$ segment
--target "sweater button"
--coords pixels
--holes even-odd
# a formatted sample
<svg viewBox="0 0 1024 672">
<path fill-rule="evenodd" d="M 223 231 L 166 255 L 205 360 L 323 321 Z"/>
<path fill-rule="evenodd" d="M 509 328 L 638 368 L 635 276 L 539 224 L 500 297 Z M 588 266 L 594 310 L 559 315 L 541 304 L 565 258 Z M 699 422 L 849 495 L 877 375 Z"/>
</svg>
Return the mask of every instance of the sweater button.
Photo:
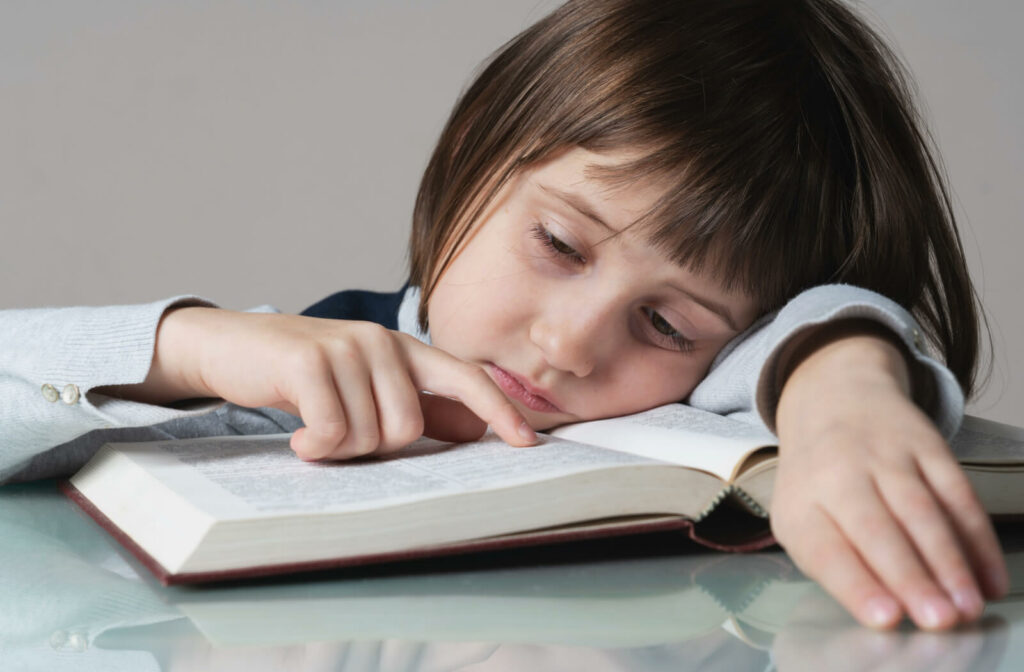
<svg viewBox="0 0 1024 672">
<path fill-rule="evenodd" d="M 78 401 L 80 395 L 79 390 L 75 384 L 68 384 L 63 389 L 60 396 L 62 400 L 65 404 L 72 405 Z"/>
<path fill-rule="evenodd" d="M 54 386 L 50 384 L 44 384 L 41 388 L 42 395 L 47 401 L 52 402 L 56 402 L 60 395 Z"/>
</svg>

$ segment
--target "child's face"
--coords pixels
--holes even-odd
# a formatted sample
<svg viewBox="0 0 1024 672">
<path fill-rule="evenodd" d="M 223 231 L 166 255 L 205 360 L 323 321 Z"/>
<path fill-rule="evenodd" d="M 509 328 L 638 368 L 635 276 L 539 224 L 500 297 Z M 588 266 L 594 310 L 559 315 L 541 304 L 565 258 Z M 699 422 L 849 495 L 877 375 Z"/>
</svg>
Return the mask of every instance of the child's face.
<svg viewBox="0 0 1024 672">
<path fill-rule="evenodd" d="M 500 191 L 491 206 L 471 230 L 459 254 L 439 280 L 427 309 L 433 345 L 480 366 L 503 388 L 536 430 L 571 422 L 621 415 L 684 399 L 705 374 L 716 353 L 757 317 L 754 300 L 746 295 L 726 292 L 721 286 L 674 263 L 631 231 L 605 241 L 611 232 L 587 214 L 594 216 L 618 232 L 651 208 L 662 192 L 642 182 L 613 190 L 587 174 L 588 166 L 622 163 L 627 155 L 591 153 L 577 148 L 521 174 Z M 523 393 L 523 383 L 536 394 Z"/>
</svg>

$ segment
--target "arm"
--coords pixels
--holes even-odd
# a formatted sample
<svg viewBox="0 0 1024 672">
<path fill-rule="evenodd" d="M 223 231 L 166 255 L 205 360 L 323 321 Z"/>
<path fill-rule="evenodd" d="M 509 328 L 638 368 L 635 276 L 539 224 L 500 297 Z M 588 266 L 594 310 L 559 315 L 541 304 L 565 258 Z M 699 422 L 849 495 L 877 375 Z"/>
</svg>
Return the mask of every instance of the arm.
<svg viewBox="0 0 1024 672">
<path fill-rule="evenodd" d="M 825 587 L 865 624 L 892 626 L 906 609 L 919 625 L 934 628 L 977 617 L 983 605 L 981 595 L 996 597 L 1006 591 L 1006 571 L 992 527 L 945 443 L 962 420 L 963 396 L 951 373 L 926 353 L 915 321 L 902 307 L 872 292 L 851 286 L 822 286 L 803 293 L 730 344 L 691 397 L 691 403 L 704 409 L 763 424 L 780 438 L 780 466 L 772 504 L 774 533 L 800 567 Z"/>
<path fill-rule="evenodd" d="M 0 311 L 0 482 L 66 475 L 81 466 L 104 442 L 153 440 L 197 436 L 291 431 L 301 424 L 282 411 L 229 408 L 220 400 L 195 400 L 185 404 L 157 405 L 196 395 L 133 396 L 129 391 L 151 377 L 159 327 L 164 316 L 178 307 L 213 304 L 197 297 L 183 296 L 139 305 L 11 310 Z M 44 394 L 46 384 L 59 395 L 52 402 Z"/>
<path fill-rule="evenodd" d="M 798 360 L 817 343 L 827 340 L 831 331 L 845 323 L 888 339 L 902 352 L 909 368 L 911 389 L 914 399 L 947 440 L 955 433 L 962 419 L 964 404 L 963 394 L 951 372 L 929 355 L 916 321 L 905 309 L 889 299 L 874 292 L 850 285 L 826 285 L 807 290 L 795 297 L 778 312 L 763 318 L 727 345 L 714 362 L 707 376 L 694 390 L 687 401 L 695 407 L 761 425 L 776 434 L 776 411 L 784 383 Z"/>
<path fill-rule="evenodd" d="M 168 307 L 161 316 L 155 330 L 150 365 L 145 378 L 137 383 L 110 385 L 95 388 L 96 393 L 110 397 L 147 404 L 160 405 L 169 405 L 183 400 L 210 397 L 207 391 L 198 389 L 180 377 L 181 365 L 177 358 L 188 347 L 187 336 L 180 328 L 180 315 L 174 316 L 180 309 L 197 305 L 183 302 Z"/>
<path fill-rule="evenodd" d="M 904 352 L 889 334 L 879 334 L 852 322 L 801 348 L 784 385 L 776 417 L 780 443 L 780 463 L 773 503 L 773 532 L 800 567 L 830 592 L 864 624 L 891 628 L 905 612 L 922 628 L 944 628 L 980 617 L 984 597 L 1001 597 L 1007 589 L 1007 575 L 997 538 L 966 477 L 939 432 L 911 398 L 911 375 Z"/>
<path fill-rule="evenodd" d="M 339 459 L 400 449 L 423 434 L 443 440 L 467 440 L 479 437 L 489 424 L 511 445 L 533 444 L 537 439 L 515 406 L 479 366 L 458 359 L 411 336 L 365 321 L 334 320 L 292 315 L 261 315 L 231 311 L 187 301 L 142 306 L 9 312 L 5 317 L 10 355 L 0 365 L 6 367 L 10 412 L 2 420 L 12 439 L 0 457 L 0 481 L 65 474 L 81 465 L 103 442 L 267 432 L 293 432 L 290 445 L 303 459 Z M 74 390 L 63 409 L 53 397 L 41 398 L 40 387 L 49 377 Z M 40 349 L 31 338 L 34 333 L 46 334 L 50 347 Z M 182 399 L 216 399 L 182 406 Z M 144 430 L 115 431 L 144 424 Z"/>
</svg>

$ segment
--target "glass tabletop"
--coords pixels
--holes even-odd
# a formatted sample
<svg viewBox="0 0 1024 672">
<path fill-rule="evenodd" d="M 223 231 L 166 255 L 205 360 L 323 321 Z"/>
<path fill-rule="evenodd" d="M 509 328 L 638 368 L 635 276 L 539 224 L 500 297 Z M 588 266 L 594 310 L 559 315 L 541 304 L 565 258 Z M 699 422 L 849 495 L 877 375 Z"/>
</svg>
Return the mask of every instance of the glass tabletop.
<svg viewBox="0 0 1024 672">
<path fill-rule="evenodd" d="M 624 539 L 332 572 L 276 580 L 197 587 L 163 587 L 55 489 L 54 482 L 0 487 L 0 558 L 0 670 L 281 670 L 361 672 L 552 670 L 622 671 L 705 670 L 1017 670 L 1024 659 L 1024 527 L 1001 529 L 1012 580 L 1011 596 L 988 606 L 981 622 L 946 634 L 919 632 L 908 623 L 889 633 L 862 628 L 778 551 L 744 555 L 711 553 L 666 536 Z"/>
</svg>

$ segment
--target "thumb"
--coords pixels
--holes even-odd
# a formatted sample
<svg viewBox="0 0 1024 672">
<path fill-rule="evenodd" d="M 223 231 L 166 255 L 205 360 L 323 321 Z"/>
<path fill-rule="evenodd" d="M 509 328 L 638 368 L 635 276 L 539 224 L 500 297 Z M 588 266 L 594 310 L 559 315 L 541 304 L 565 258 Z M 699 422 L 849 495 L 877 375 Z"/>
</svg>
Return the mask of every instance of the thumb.
<svg viewBox="0 0 1024 672">
<path fill-rule="evenodd" d="M 449 442 L 466 442 L 478 439 L 486 432 L 487 424 L 460 402 L 443 396 L 420 393 L 419 398 L 424 421 L 424 435 L 434 439 Z"/>
</svg>

